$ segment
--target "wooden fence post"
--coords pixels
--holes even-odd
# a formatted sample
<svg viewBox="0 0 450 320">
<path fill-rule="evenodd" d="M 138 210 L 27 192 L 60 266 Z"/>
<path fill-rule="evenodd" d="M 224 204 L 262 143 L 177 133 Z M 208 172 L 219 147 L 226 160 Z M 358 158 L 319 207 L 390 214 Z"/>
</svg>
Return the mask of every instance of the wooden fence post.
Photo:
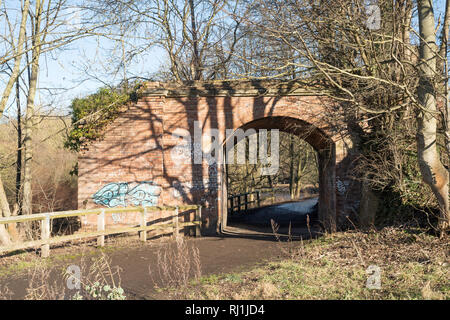
<svg viewBox="0 0 450 320">
<path fill-rule="evenodd" d="M 98 220 L 97 231 L 105 231 L 105 210 L 101 208 L 101 212 L 98 216 Z M 99 235 L 97 239 L 97 245 L 103 247 L 105 244 L 105 235 Z"/>
<path fill-rule="evenodd" d="M 50 251 L 50 246 L 48 242 L 50 238 L 50 216 L 48 213 L 43 220 L 41 222 L 41 238 L 44 242 L 41 247 L 41 256 L 44 257 L 49 257 Z"/>
<path fill-rule="evenodd" d="M 201 214 L 202 207 L 201 204 L 195 212 L 195 221 L 199 224 L 196 224 L 195 231 L 196 229 L 195 235 L 196 237 L 200 237 L 201 235 L 201 221 L 202 223 Z"/>
<path fill-rule="evenodd" d="M 231 198 L 231 207 L 230 205 L 231 210 L 231 214 L 234 214 L 235 210 L 235 202 L 236 204 L 235 198 L 233 195 Z"/>
<path fill-rule="evenodd" d="M 238 213 L 242 212 L 241 211 L 241 195 L 239 195 L 237 196 L 238 202 Z"/>
<path fill-rule="evenodd" d="M 141 214 L 141 227 L 146 227 L 147 219 L 147 207 L 144 207 L 144 208 Z M 141 231 L 140 232 L 140 240 L 144 242 L 147 240 L 147 231 L 145 230 Z"/>
<path fill-rule="evenodd" d="M 143 232 L 139 234 L 141 240 L 146 241 L 148 236 L 143 231 L 144 229 L 155 230 L 164 229 L 164 233 L 170 232 L 170 223 L 170 218 L 166 214 L 163 221 L 156 222 L 155 225 L 147 227 L 148 219 L 147 213 L 156 209 L 141 207 L 138 209 L 135 207 L 129 207 L 121 210 L 104 208 L 85 210 L 76 210 L 61 212 L 42 213 L 28 216 L 25 215 L 21 216 L 5 218 L 0 217 L 0 224 L 17 223 L 33 221 L 39 222 L 40 232 L 40 236 L 38 240 L 28 241 L 24 243 L 17 243 L 7 246 L 0 246 L 0 253 L 31 248 L 38 246 L 41 250 L 40 255 L 47 258 L 50 254 L 50 247 L 52 243 L 61 243 L 73 240 L 97 237 L 97 246 L 101 247 L 105 245 L 105 240 L 107 235 L 135 232 Z M 52 237 L 52 220 L 70 217 L 84 216 L 85 215 L 97 215 L 97 232 L 90 231 L 64 236 L 56 236 Z M 189 234 L 195 233 L 196 237 L 201 236 L 202 220 L 202 206 L 191 205 L 183 207 L 182 213 L 189 212 L 189 221 L 186 221 L 187 216 L 183 215 L 185 218 L 180 224 L 180 207 L 158 207 L 157 210 L 174 211 L 173 222 L 174 236 L 178 237 L 181 230 L 189 227 Z M 140 226 L 127 227 L 109 230 L 106 230 L 106 214 L 121 212 L 138 212 L 143 214 L 140 217 Z M 192 215 L 195 217 L 191 220 Z"/>
<path fill-rule="evenodd" d="M 261 205 L 261 195 L 258 193 L 260 193 L 259 189 L 257 192 L 256 190 L 256 200 L 258 205 L 258 209 Z"/>
<path fill-rule="evenodd" d="M 176 239 L 178 237 L 179 233 L 179 227 L 178 222 L 179 224 L 179 219 L 178 215 L 179 213 L 179 209 L 177 205 L 175 212 L 175 215 L 173 217 L 173 235 Z"/>
</svg>

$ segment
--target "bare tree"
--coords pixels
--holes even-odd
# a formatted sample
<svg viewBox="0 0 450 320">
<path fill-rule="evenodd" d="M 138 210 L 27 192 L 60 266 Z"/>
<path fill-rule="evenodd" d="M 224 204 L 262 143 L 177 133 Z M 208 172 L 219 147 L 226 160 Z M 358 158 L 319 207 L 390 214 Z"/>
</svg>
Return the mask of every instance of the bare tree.
<svg viewBox="0 0 450 320">
<path fill-rule="evenodd" d="M 2 93 L 0 104 L 0 118 L 2 117 L 13 87 L 19 76 L 21 63 L 24 50 L 25 37 L 25 33 L 30 2 L 29 0 L 25 0 L 21 13 L 21 19 L 19 29 L 19 35 L 16 43 L 13 31 L 14 28 L 9 21 L 8 17 L 4 11 L 5 19 L 8 24 L 10 32 L 9 43 L 10 43 L 9 50 L 5 50 L 5 53 L 0 58 L 1 64 L 5 64 L 10 60 L 14 60 L 14 66 L 11 73 L 10 73 L 8 81 Z M 2 216 L 7 217 L 11 215 L 9 204 L 7 200 L 3 185 L 3 182 L 0 175 L 0 200 Z M 10 237 L 3 224 L 0 227 L 0 240 L 5 244 L 11 243 Z M 2 4 L 0 0 L 0 7 Z"/>
<path fill-rule="evenodd" d="M 377 10 L 370 11 L 364 1 L 317 1 L 313 0 L 275 1 L 259 0 L 250 4 L 250 16 L 245 22 L 246 27 L 255 30 L 266 43 L 266 47 L 276 48 L 285 47 L 294 53 L 289 56 L 266 48 L 264 52 L 271 51 L 271 60 L 259 65 L 258 69 L 274 78 L 289 80 L 290 71 L 295 68 L 297 77 L 305 77 L 331 91 L 331 96 L 342 103 L 342 113 L 329 118 L 330 123 L 335 123 L 335 117 L 345 121 L 351 126 L 355 139 L 379 137 L 394 129 L 396 123 L 417 116 L 417 153 L 423 179 L 431 188 L 440 208 L 440 229 L 448 228 L 448 172 L 442 165 L 437 148 L 437 119 L 439 115 L 436 101 L 444 101 L 435 81 L 443 79 L 447 88 L 448 72 L 436 66 L 436 61 L 446 60 L 446 49 L 442 48 L 447 44 L 449 19 L 448 0 L 444 17 L 440 48 L 437 44 L 434 28 L 436 23 L 431 0 L 418 1 L 418 11 L 413 11 L 415 4 L 410 0 L 388 1 L 380 0 L 377 4 Z M 419 30 L 414 30 L 412 14 L 418 12 Z M 249 76 L 260 77 L 261 73 Z"/>
<path fill-rule="evenodd" d="M 116 34 L 116 39 L 120 38 L 119 34 L 127 34 L 127 54 L 126 61 L 120 61 L 121 67 L 124 63 L 131 63 L 132 59 L 150 50 L 156 46 L 164 49 L 169 63 L 158 77 L 165 79 L 178 81 L 226 78 L 230 75 L 229 69 L 235 58 L 233 54 L 238 42 L 243 36 L 240 24 L 243 18 L 241 11 L 242 7 L 239 1 L 199 0 L 154 0 L 142 1 L 108 0 L 98 2 L 91 8 L 103 19 L 109 19 L 113 17 L 117 24 L 104 34 Z"/>
<path fill-rule="evenodd" d="M 418 111 L 417 118 L 418 125 L 417 140 L 417 144 L 419 159 L 419 163 L 424 181 L 430 186 L 438 201 L 441 213 L 439 224 L 442 231 L 446 230 L 449 226 L 450 220 L 449 195 L 449 172 L 442 164 L 437 148 L 437 123 L 436 84 L 435 80 L 437 74 L 444 70 L 437 70 L 438 49 L 436 44 L 435 23 L 432 0 L 418 0 L 418 10 L 420 37 L 421 42 L 420 46 L 419 57 L 420 83 L 417 90 L 418 98 L 421 107 Z M 449 12 L 450 8 L 449 0 L 447 3 L 443 34 L 444 33 L 448 39 Z M 441 46 L 445 46 L 444 42 Z"/>
<path fill-rule="evenodd" d="M 5 80 L 5 85 L 1 87 L 2 92 L 0 103 L 0 119 L 9 118 L 5 111 L 11 99 L 12 88 L 16 83 L 16 102 L 20 105 L 20 99 L 25 97 L 27 106 L 24 122 L 24 138 L 23 145 L 17 148 L 18 153 L 25 151 L 23 169 L 24 173 L 23 180 L 18 179 L 18 184 L 23 182 L 23 213 L 32 214 L 32 174 L 31 165 L 33 161 L 33 128 L 37 124 L 35 115 L 39 112 L 36 107 L 42 100 L 38 102 L 36 98 L 39 89 L 39 77 L 42 67 L 39 62 L 42 57 L 57 50 L 62 50 L 68 45 L 79 39 L 94 35 L 100 27 L 105 27 L 111 21 L 103 21 L 101 26 L 91 22 L 90 17 L 86 16 L 76 25 L 70 20 L 73 16 L 73 10 L 84 9 L 67 0 L 35 0 L 33 9 L 29 0 L 23 0 L 18 3 L 11 2 L 7 6 L 0 0 L 0 21 L 6 26 L 0 35 L 3 41 L 0 53 L 0 76 Z M 8 217 L 12 214 L 4 189 L 3 181 L 0 176 L 0 200 L 2 216 Z M 1 224 L 0 229 L 1 242 L 8 243 L 10 236 Z M 28 81 L 25 81 L 24 73 L 28 73 Z M 14 213 L 18 211 L 16 202 Z M 17 190 L 22 186 L 16 185 Z M 16 159 L 21 159 L 19 154 Z M 16 175 L 20 174 L 19 168 Z"/>
<path fill-rule="evenodd" d="M 36 0 L 34 15 L 32 13 L 32 37 L 31 41 L 32 45 L 32 54 L 31 69 L 27 97 L 27 103 L 26 116 L 24 128 L 24 140 L 25 154 L 24 165 L 23 194 L 22 210 L 24 214 L 32 214 L 32 190 L 31 186 L 32 178 L 32 161 L 33 157 L 32 136 L 34 124 L 35 100 L 39 70 L 39 61 L 41 54 L 41 43 L 45 40 L 46 34 L 41 31 L 45 0 Z M 50 19 L 46 21 L 50 24 Z"/>
</svg>

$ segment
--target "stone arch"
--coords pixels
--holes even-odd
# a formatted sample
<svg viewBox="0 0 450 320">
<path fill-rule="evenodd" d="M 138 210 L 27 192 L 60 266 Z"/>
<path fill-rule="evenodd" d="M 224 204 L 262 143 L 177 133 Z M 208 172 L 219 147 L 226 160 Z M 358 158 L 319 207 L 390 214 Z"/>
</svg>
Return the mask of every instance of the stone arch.
<svg viewBox="0 0 450 320">
<path fill-rule="evenodd" d="M 332 231 L 336 231 L 336 154 L 335 141 L 322 130 L 298 117 L 277 115 L 279 116 L 269 116 L 263 117 L 250 121 L 235 129 L 233 135 L 225 138 L 222 143 L 222 149 L 225 148 L 225 144 L 231 139 L 238 139 L 243 137 L 234 135 L 238 129 L 246 130 L 251 129 L 259 130 L 260 129 L 275 129 L 299 136 L 312 146 L 318 154 L 319 188 L 319 206 L 318 214 L 319 220 L 326 229 Z M 222 165 L 220 169 L 222 178 L 221 185 L 222 192 L 219 205 L 221 213 L 219 220 L 221 230 L 225 229 L 227 222 L 227 190 L 225 181 L 226 177 L 226 166 Z"/>
</svg>

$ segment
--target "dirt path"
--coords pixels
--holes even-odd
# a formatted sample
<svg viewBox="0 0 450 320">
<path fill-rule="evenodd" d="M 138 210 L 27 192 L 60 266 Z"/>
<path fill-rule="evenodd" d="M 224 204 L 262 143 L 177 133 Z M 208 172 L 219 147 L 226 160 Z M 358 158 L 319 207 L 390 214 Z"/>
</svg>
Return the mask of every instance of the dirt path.
<svg viewBox="0 0 450 320">
<path fill-rule="evenodd" d="M 253 236 L 239 237 L 227 236 L 207 237 L 196 239 L 189 239 L 187 243 L 199 248 L 202 275 L 218 274 L 244 270 L 249 267 L 267 260 L 280 257 L 280 246 L 287 245 L 275 241 L 273 236 L 257 237 Z M 147 299 L 155 297 L 154 283 L 149 274 L 149 267 L 153 270 L 157 270 L 157 252 L 162 245 L 149 242 L 145 244 L 117 249 L 107 255 L 111 256 L 112 266 L 120 266 L 122 270 L 121 275 L 121 282 L 128 299 Z M 29 278 L 26 274 L 15 278 L 0 280 L 0 286 L 6 283 L 13 293 L 12 299 L 24 299 Z M 73 262 L 54 268 L 60 271 L 63 266 L 77 262 Z M 159 286 L 160 279 L 155 279 Z"/>
</svg>

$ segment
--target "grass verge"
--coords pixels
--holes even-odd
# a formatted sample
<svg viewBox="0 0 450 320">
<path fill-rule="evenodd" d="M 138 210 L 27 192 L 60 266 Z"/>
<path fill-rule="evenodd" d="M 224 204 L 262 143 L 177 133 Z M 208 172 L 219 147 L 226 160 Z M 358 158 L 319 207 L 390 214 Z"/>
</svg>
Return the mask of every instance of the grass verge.
<svg viewBox="0 0 450 320">
<path fill-rule="evenodd" d="M 290 242 L 287 250 L 285 244 L 279 244 L 284 257 L 281 261 L 276 261 L 242 272 L 204 277 L 190 282 L 187 288 L 164 290 L 159 293 L 166 298 L 197 299 L 445 299 L 450 300 L 449 239 L 439 239 L 418 230 L 405 230 L 394 228 L 387 228 L 376 232 L 349 231 L 326 236 L 315 240 Z M 369 266 L 378 266 L 380 270 L 381 289 L 371 289 L 367 287 L 367 280 L 371 276 L 368 272 Z"/>
</svg>

